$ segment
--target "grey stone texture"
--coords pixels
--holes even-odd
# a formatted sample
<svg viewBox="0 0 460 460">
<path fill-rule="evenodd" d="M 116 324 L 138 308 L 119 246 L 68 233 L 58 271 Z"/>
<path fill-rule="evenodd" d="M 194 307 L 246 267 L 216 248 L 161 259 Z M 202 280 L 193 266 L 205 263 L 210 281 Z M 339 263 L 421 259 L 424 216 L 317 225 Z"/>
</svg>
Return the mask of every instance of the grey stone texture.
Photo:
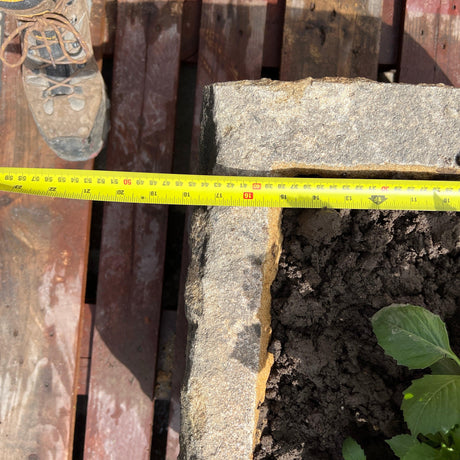
<svg viewBox="0 0 460 460">
<path fill-rule="evenodd" d="M 375 176 L 418 177 L 460 174 L 460 89 L 443 86 L 384 84 L 363 80 L 327 79 L 317 80 L 307 79 L 297 82 L 249 81 L 215 84 L 205 88 L 203 110 L 200 160 L 201 172 L 226 175 L 280 175 L 315 174 L 325 176 L 371 177 Z M 191 257 L 186 288 L 186 313 L 189 325 L 186 375 L 182 395 L 181 459 L 250 459 L 257 438 L 258 404 L 264 397 L 265 385 L 273 358 L 267 351 L 270 334 L 270 286 L 276 273 L 281 243 L 280 227 L 281 209 L 208 207 L 196 209 L 191 226 Z"/>
<path fill-rule="evenodd" d="M 459 89 L 454 87 L 376 83 L 368 80 L 326 79 L 321 80 L 307 79 L 296 82 L 283 82 L 266 80 L 216 84 L 207 88 L 204 93 L 202 150 L 207 172 L 218 174 L 257 175 L 313 170 L 334 171 L 368 175 L 370 171 L 407 170 L 413 172 L 431 171 L 456 172 L 455 157 L 459 152 L 460 143 L 459 134 L 460 118 Z"/>
</svg>

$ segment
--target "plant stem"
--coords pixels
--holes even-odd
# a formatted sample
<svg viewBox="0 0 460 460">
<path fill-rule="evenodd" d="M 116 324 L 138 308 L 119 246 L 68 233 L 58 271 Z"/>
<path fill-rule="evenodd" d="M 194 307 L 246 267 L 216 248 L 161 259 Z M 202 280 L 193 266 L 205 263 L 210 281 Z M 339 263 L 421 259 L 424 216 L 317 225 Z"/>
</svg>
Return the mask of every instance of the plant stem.
<svg viewBox="0 0 460 460">
<path fill-rule="evenodd" d="M 450 356 L 448 357 L 454 360 L 455 362 L 459 367 L 460 369 L 460 360 L 456 355 L 455 353 L 451 352 Z"/>
</svg>

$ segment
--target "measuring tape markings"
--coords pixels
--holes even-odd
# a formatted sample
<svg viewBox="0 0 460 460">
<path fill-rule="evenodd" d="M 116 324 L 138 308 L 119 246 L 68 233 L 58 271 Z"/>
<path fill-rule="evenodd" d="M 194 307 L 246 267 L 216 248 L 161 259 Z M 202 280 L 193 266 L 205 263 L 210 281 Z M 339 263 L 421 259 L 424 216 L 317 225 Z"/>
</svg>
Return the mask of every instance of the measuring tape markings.
<svg viewBox="0 0 460 460">
<path fill-rule="evenodd" d="M 44 196 L 85 200 L 159 204 L 228 206 L 320 208 L 355 209 L 422 210 L 460 211 L 460 183 L 455 181 L 360 179 L 334 179 L 278 177 L 214 176 L 83 170 L 26 168 L 0 168 L 0 190 Z"/>
</svg>

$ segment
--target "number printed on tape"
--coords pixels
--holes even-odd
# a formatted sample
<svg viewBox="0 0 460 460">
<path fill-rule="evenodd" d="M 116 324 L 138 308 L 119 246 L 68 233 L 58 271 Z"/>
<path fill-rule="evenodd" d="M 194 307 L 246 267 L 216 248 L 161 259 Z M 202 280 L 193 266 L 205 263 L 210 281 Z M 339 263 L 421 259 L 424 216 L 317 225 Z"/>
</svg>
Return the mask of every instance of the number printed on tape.
<svg viewBox="0 0 460 460">
<path fill-rule="evenodd" d="M 352 209 L 411 210 L 442 211 L 460 211 L 460 186 L 458 181 L 348 179 L 222 176 L 215 176 L 103 171 L 27 168 L 4 168 L 0 169 L 0 191 L 73 199 L 103 201 L 181 205 L 322 208 Z"/>
</svg>

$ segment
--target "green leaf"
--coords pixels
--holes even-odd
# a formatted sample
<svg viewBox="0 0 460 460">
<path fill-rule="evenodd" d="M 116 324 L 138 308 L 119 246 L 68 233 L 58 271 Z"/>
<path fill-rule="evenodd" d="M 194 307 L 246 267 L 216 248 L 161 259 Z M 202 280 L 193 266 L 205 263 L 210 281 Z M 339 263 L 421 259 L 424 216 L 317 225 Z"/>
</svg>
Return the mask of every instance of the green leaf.
<svg viewBox="0 0 460 460">
<path fill-rule="evenodd" d="M 364 452 L 360 445 L 351 437 L 347 437 L 344 442 L 342 448 L 342 454 L 345 460 L 367 460 Z"/>
<path fill-rule="evenodd" d="M 436 460 L 459 460 L 460 456 L 458 452 L 459 451 L 453 451 L 444 446 L 438 452 L 438 456 L 437 454 Z"/>
<path fill-rule="evenodd" d="M 443 375 L 460 375 L 460 366 L 456 362 L 449 358 L 443 358 L 430 366 L 432 374 Z"/>
<path fill-rule="evenodd" d="M 406 434 L 397 435 L 390 439 L 386 441 L 389 445 L 395 454 L 396 455 L 401 458 L 415 445 L 419 444 L 419 443 L 416 437 Z"/>
<path fill-rule="evenodd" d="M 450 434 L 452 441 L 453 447 L 455 451 L 460 453 L 460 425 L 458 425 L 453 429 L 451 430 Z"/>
<path fill-rule="evenodd" d="M 403 411 L 405 420 L 410 430 L 413 435 L 435 433 L 440 432 L 445 433 L 452 429 L 456 424 L 460 423 L 460 376 L 456 375 L 425 375 L 425 376 L 412 382 L 412 385 L 403 392 L 404 398 L 401 407 Z"/>
<path fill-rule="evenodd" d="M 438 455 L 439 451 L 425 444 L 416 443 L 418 444 L 413 446 L 401 459 L 402 460 L 438 460 Z"/>
<path fill-rule="evenodd" d="M 400 364 L 413 369 L 426 368 L 444 357 L 448 357 L 460 362 L 450 347 L 446 327 L 440 317 L 419 306 L 394 304 L 379 310 L 371 319 L 374 332 L 381 347 Z"/>
</svg>

